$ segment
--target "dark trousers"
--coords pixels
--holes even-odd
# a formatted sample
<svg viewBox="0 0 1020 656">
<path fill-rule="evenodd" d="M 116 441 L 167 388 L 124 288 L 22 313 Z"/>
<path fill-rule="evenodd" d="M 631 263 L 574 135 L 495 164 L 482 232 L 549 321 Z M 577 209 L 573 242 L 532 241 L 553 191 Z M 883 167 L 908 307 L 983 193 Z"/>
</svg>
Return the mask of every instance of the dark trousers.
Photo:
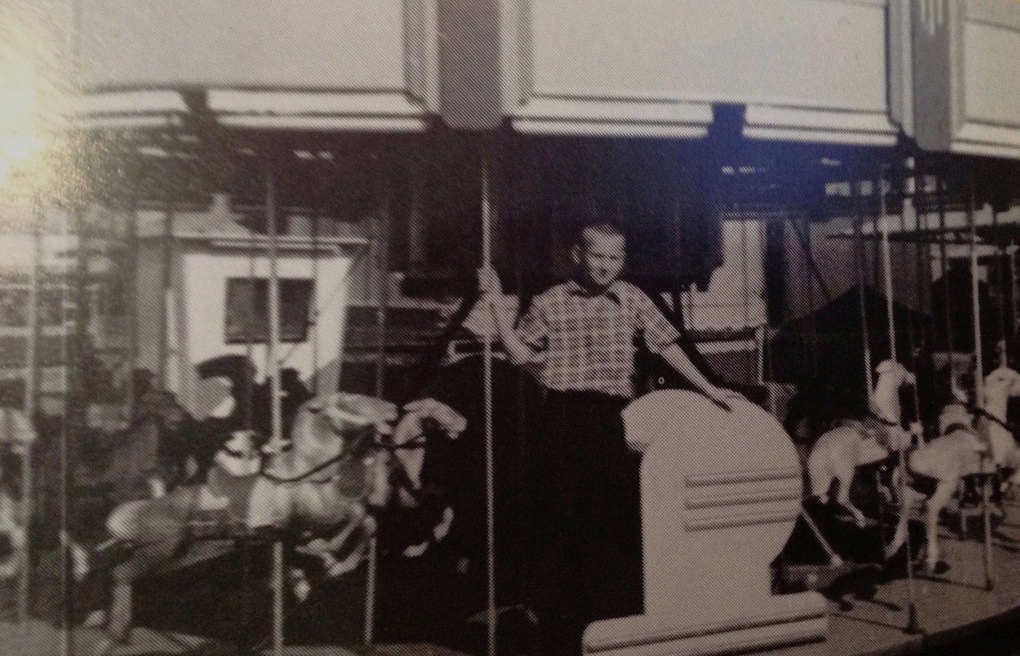
<svg viewBox="0 0 1020 656">
<path fill-rule="evenodd" d="M 627 400 L 597 393 L 583 392 L 548 392 L 530 465 L 537 507 L 531 544 L 530 593 L 532 605 L 576 643 L 568 652 L 579 648 L 580 632 L 588 622 L 602 618 L 623 616 L 642 612 L 639 472 L 640 456 L 627 449 L 621 413 Z"/>
</svg>

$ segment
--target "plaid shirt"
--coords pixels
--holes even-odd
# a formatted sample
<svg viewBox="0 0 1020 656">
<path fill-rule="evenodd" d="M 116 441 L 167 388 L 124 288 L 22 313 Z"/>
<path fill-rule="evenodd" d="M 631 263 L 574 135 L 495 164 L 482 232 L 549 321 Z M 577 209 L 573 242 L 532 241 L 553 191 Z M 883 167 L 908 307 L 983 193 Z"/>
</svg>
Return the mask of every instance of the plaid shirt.
<svg viewBox="0 0 1020 656">
<path fill-rule="evenodd" d="M 679 338 L 679 334 L 641 290 L 626 282 L 616 281 L 600 294 L 591 295 L 574 280 L 553 287 L 536 297 L 517 329 L 517 334 L 522 341 L 539 351 L 537 373 L 540 383 L 548 389 L 560 391 L 594 391 L 625 398 L 633 397 L 634 338 L 639 332 L 650 351 L 660 353 Z"/>
</svg>

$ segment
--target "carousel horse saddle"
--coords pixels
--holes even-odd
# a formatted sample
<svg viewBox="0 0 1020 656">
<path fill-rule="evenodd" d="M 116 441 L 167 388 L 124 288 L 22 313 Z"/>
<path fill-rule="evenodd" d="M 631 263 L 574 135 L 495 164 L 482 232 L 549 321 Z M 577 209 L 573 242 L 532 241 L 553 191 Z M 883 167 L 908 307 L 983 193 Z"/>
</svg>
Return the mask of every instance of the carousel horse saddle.
<svg viewBox="0 0 1020 656">
<path fill-rule="evenodd" d="M 190 524 L 217 526 L 244 526 L 246 521 L 255 485 L 259 477 L 258 474 L 234 475 L 215 464 L 209 472 L 206 482 L 199 487 L 194 507 L 194 513 L 190 520 Z"/>
</svg>

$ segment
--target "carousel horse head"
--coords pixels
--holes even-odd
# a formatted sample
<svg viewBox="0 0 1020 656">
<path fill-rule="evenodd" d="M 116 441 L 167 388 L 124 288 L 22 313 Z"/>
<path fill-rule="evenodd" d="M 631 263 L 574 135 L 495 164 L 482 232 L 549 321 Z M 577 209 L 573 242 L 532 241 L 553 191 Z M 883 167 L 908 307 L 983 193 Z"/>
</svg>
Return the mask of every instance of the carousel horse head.
<svg viewBox="0 0 1020 656">
<path fill-rule="evenodd" d="M 984 390 L 984 411 L 986 415 L 980 423 L 988 440 L 995 462 L 1006 469 L 1020 470 L 1020 451 L 1014 436 L 1006 423 L 1009 399 L 1013 397 L 1020 397 L 1020 373 L 1007 367 L 1001 367 L 991 372 L 985 379 Z"/>
<path fill-rule="evenodd" d="M 901 416 L 901 410 L 899 394 L 901 388 L 908 385 L 916 385 L 916 377 L 901 364 L 891 360 L 887 360 L 880 363 L 875 369 L 878 376 L 869 404 L 869 410 L 882 420 L 899 423 Z"/>
<path fill-rule="evenodd" d="M 1006 406 L 1010 397 L 1020 397 L 1020 373 L 1007 367 L 1000 367 L 993 371 L 985 378 L 984 389 L 984 397 L 985 407 L 990 413 L 1001 409 L 1002 415 L 996 414 L 999 419 L 1005 419 Z"/>
<path fill-rule="evenodd" d="M 340 456 L 354 444 L 373 440 L 372 434 L 390 434 L 398 413 L 396 405 L 379 398 L 339 392 L 334 394 L 316 397 L 304 403 L 297 411 L 291 432 L 292 454 L 306 465 L 317 466 L 330 459 Z"/>
<path fill-rule="evenodd" d="M 434 433 L 454 439 L 467 427 L 466 419 L 448 406 L 433 399 L 421 399 L 409 403 L 402 408 L 403 413 L 395 428 L 388 432 L 376 431 L 376 440 L 363 460 L 366 467 L 367 502 L 370 507 L 378 509 L 386 507 L 396 491 L 400 506 L 412 509 L 418 505 L 418 494 L 422 487 L 422 472 L 424 468 L 427 436 Z"/>
</svg>

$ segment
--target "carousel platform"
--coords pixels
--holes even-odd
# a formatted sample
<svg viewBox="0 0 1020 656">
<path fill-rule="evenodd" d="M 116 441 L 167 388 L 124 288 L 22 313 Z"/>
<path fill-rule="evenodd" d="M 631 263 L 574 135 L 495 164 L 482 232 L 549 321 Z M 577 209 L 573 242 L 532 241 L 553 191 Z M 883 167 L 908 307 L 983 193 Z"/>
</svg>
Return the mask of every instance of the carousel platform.
<svg viewBox="0 0 1020 656">
<path fill-rule="evenodd" d="M 829 603 L 830 628 L 826 641 L 766 652 L 773 656 L 862 656 L 965 653 L 974 655 L 1009 656 L 1020 654 L 1020 645 L 1011 635 L 1010 627 L 1020 618 L 1020 506 L 1008 504 L 1006 518 L 993 531 L 993 590 L 985 590 L 983 546 L 976 534 L 962 541 L 953 521 L 946 522 L 941 531 L 941 546 L 951 569 L 940 577 L 915 577 L 914 586 L 920 633 L 907 634 L 908 582 L 903 578 L 880 584 L 874 594 L 858 599 L 851 595 Z M 22 626 L 15 622 L 14 594 L 0 586 L 0 656 L 65 654 L 91 654 L 101 638 L 99 630 L 76 628 L 71 635 L 71 650 L 64 651 L 66 636 L 49 621 L 34 618 Z M 133 631 L 131 644 L 117 647 L 116 656 L 166 656 L 184 654 L 195 656 L 222 656 L 238 654 L 237 644 L 219 637 L 213 638 L 189 632 L 153 628 L 143 624 Z M 464 651 L 426 641 L 412 640 L 377 644 L 372 653 L 382 656 L 468 656 Z M 358 644 L 287 644 L 286 656 L 352 656 L 366 653 Z M 254 653 L 271 654 L 269 648 Z"/>
</svg>

